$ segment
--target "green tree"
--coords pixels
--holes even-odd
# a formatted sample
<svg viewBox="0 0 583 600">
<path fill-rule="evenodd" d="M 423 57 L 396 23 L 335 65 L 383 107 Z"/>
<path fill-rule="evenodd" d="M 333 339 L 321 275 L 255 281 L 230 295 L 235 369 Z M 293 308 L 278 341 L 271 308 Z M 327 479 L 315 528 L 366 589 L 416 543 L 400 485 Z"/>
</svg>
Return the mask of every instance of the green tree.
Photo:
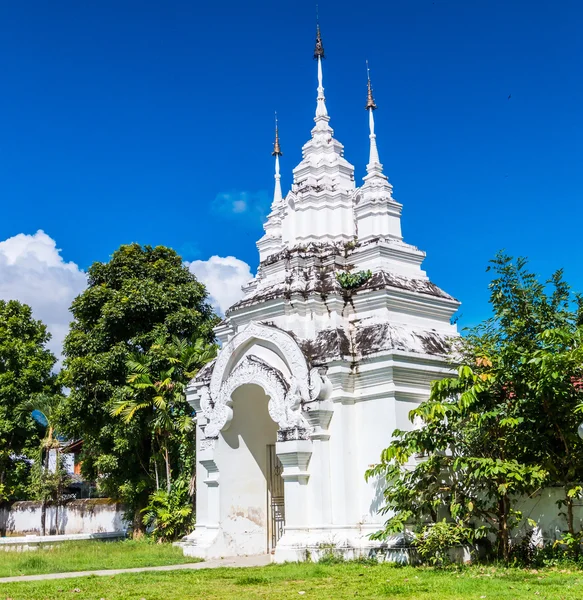
<svg viewBox="0 0 583 600">
<path fill-rule="evenodd" d="M 42 536 L 46 534 L 46 511 L 49 503 L 54 501 L 57 511 L 56 523 L 58 529 L 58 508 L 62 500 L 63 492 L 69 481 L 69 477 L 63 468 L 61 452 L 61 441 L 58 435 L 59 411 L 62 406 L 64 398 L 60 393 L 41 393 L 34 396 L 23 403 L 20 407 L 19 412 L 24 417 L 31 415 L 45 427 L 45 433 L 41 439 L 31 476 L 30 494 L 33 498 L 42 502 L 41 521 Z M 51 469 L 50 459 L 52 453 L 54 457 L 54 464 Z"/>
<path fill-rule="evenodd" d="M 152 458 L 158 451 L 152 440 L 150 413 L 140 410 L 128 423 L 111 415 L 112 407 L 127 387 L 128 359 L 133 355 L 147 353 L 154 343 L 162 339 L 169 343 L 173 338 L 184 339 L 200 338 L 205 345 L 214 342 L 213 327 L 218 321 L 207 301 L 206 290 L 182 263 L 181 259 L 171 248 L 130 245 L 120 246 L 107 263 L 93 263 L 88 272 L 88 287 L 73 303 L 71 309 L 74 318 L 64 346 L 65 362 L 63 381 L 71 391 L 65 403 L 63 423 L 69 436 L 84 439 L 82 458 L 84 474 L 89 478 L 98 480 L 102 493 L 125 502 L 134 515 L 134 535 L 143 532 L 142 510 L 155 486 L 155 475 L 151 470 Z"/>
<path fill-rule="evenodd" d="M 15 301 L 0 301 L 0 503 L 25 497 L 30 471 L 30 461 L 36 453 L 42 429 L 30 414 L 22 415 L 21 406 L 35 395 L 41 393 L 53 393 L 55 389 L 55 377 L 52 372 L 56 359 L 46 346 L 50 338 L 45 325 L 34 319 L 30 307 Z"/>
<path fill-rule="evenodd" d="M 382 477 L 386 483 L 384 513 L 390 517 L 377 539 L 412 526 L 421 535 L 427 535 L 427 525 L 445 520 L 459 531 L 465 530 L 471 543 L 473 535 L 490 531 L 496 535 L 498 557 L 508 560 L 510 553 L 510 535 L 523 516 L 515 508 L 515 502 L 522 494 L 534 492 L 543 485 L 561 485 L 564 489 L 569 533 L 575 537 L 572 509 L 573 501 L 581 492 L 580 484 L 583 473 L 583 444 L 577 435 L 577 407 L 581 402 L 583 356 L 581 350 L 582 303 L 578 297 L 573 297 L 559 270 L 544 284 L 526 269 L 526 261 L 499 254 L 490 265 L 496 275 L 490 285 L 493 316 L 455 344 L 454 354 L 459 377 L 433 382 L 430 399 L 411 412 L 410 417 L 418 426 L 412 431 L 395 431 L 392 443 L 382 452 L 380 463 L 368 470 L 367 477 Z"/>
<path fill-rule="evenodd" d="M 145 522 L 151 530 L 152 535 L 160 542 L 169 542 L 178 539 L 191 531 L 194 523 L 194 512 L 188 482 L 183 479 L 178 479 L 172 486 L 171 491 L 159 489 L 153 492 L 150 497 L 148 506 L 143 510 Z"/>
<path fill-rule="evenodd" d="M 153 459 L 157 491 L 159 487 L 159 478 L 157 464 L 157 453 L 161 455 L 165 465 L 167 494 L 170 494 L 172 485 L 171 446 L 181 442 L 183 434 L 192 431 L 192 411 L 185 399 L 185 387 L 202 365 L 215 357 L 217 347 L 213 344 L 204 344 L 201 339 L 187 340 L 174 336 L 170 343 L 166 343 L 164 338 L 158 339 L 146 354 L 134 353 L 128 358 L 127 364 L 128 372 L 127 385 L 120 390 L 116 400 L 112 404 L 110 410 L 111 416 L 121 416 L 125 423 L 129 424 L 142 413 L 146 413 L 146 417 L 152 437 Z"/>
</svg>

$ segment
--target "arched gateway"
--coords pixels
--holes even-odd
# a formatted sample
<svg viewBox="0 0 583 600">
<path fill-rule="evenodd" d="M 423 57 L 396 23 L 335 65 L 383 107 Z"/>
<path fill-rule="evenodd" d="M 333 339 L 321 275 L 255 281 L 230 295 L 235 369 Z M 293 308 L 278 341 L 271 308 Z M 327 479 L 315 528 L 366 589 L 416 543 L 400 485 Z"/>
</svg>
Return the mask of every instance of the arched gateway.
<svg viewBox="0 0 583 600">
<path fill-rule="evenodd" d="M 306 483 L 309 477 L 307 469 L 313 450 L 312 437 L 320 426 L 319 413 L 329 411 L 326 399 L 331 390 L 330 382 L 314 368 L 310 371 L 302 351 L 291 335 L 272 326 L 251 322 L 225 344 L 217 360 L 206 368 L 187 389 L 187 398 L 196 410 L 199 430 L 198 459 L 206 488 L 197 485 L 197 529 L 191 539 L 207 547 L 206 555 L 255 554 L 274 550 L 286 526 L 302 523 L 302 515 L 307 509 Z"/>
<path fill-rule="evenodd" d="M 286 197 L 282 195 L 279 170 L 280 148 L 277 129 L 273 155 L 276 163 L 274 200 L 259 244 L 260 263 L 256 277 L 244 287 L 244 298 L 229 309 L 216 331 L 223 346 L 216 360 L 204 368 L 187 388 L 187 399 L 197 412 L 197 499 L 195 531 L 181 542 L 186 555 L 210 557 L 274 552 L 275 561 L 314 559 L 333 548 L 348 557 L 377 552 L 379 545 L 368 537 L 383 524 L 377 510 L 382 502 L 382 482 L 364 482 L 364 472 L 379 456 L 395 428 L 409 428 L 408 411 L 428 396 L 431 381 L 450 372 L 444 359 L 449 338 L 458 334 L 450 320 L 460 303 L 430 282 L 421 265 L 426 254 L 402 240 L 400 221 L 402 205 L 396 202 L 378 155 L 373 114 L 376 108 L 369 79 L 367 105 L 369 121 L 370 155 L 363 186 L 355 188 L 354 168 L 344 157 L 344 147 L 333 136 L 325 103 L 322 70 L 323 45 L 318 33 L 315 55 L 318 71 L 317 109 L 311 138 L 302 148 L 302 160 L 294 170 L 292 187 Z"/>
</svg>

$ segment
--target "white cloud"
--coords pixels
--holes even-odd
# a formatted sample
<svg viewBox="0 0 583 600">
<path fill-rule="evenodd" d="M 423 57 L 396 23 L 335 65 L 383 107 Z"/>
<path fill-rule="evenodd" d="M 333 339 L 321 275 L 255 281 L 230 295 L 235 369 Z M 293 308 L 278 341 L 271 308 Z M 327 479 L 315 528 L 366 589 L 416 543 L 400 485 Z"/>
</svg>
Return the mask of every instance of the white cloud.
<svg viewBox="0 0 583 600">
<path fill-rule="evenodd" d="M 211 206 L 214 212 L 228 218 L 237 218 L 240 226 L 242 224 L 241 217 L 245 217 L 245 219 L 251 226 L 264 221 L 269 210 L 270 202 L 266 191 L 261 190 L 256 192 L 242 191 L 221 192 L 217 194 Z"/>
<path fill-rule="evenodd" d="M 210 296 L 211 304 L 223 315 L 225 310 L 243 297 L 241 286 L 248 282 L 252 277 L 250 266 L 243 261 L 232 256 L 225 257 L 211 256 L 207 261 L 198 260 L 185 263 L 198 280 L 206 286 Z"/>
<path fill-rule="evenodd" d="M 54 240 L 40 229 L 34 235 L 20 234 L 0 242 L 0 299 L 7 300 L 13 299 L 32 306 L 34 317 L 43 321 L 47 326 L 52 335 L 49 346 L 56 355 L 60 355 L 64 338 L 67 333 L 71 315 L 68 310 L 72 301 L 86 286 L 86 274 L 74 263 L 64 261 Z"/>
<path fill-rule="evenodd" d="M 43 321 L 53 336 L 49 345 L 58 358 L 72 317 L 69 308 L 74 298 L 86 288 L 87 282 L 86 275 L 74 262 L 65 262 L 54 240 L 40 229 L 35 235 L 19 234 L 0 242 L 0 299 L 7 300 L 13 299 L 32 306 L 34 317 Z M 184 263 L 208 289 L 211 302 L 220 314 L 244 296 L 240 288 L 252 278 L 250 266 L 243 261 L 232 256 L 223 257 L 213 256 L 206 260 L 197 260 Z"/>
</svg>

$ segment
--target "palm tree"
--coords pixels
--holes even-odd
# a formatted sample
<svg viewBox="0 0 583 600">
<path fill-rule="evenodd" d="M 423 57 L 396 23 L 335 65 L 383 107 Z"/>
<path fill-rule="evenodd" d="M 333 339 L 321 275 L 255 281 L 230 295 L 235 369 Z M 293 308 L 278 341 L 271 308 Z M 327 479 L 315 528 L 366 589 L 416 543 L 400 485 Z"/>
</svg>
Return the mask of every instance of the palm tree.
<svg viewBox="0 0 583 600">
<path fill-rule="evenodd" d="M 50 453 L 54 450 L 56 454 L 56 500 L 59 501 L 62 483 L 59 475 L 60 455 L 60 442 L 57 436 L 57 429 L 58 413 L 63 397 L 59 394 L 40 393 L 36 395 L 21 405 L 20 409 L 21 413 L 30 413 L 41 423 L 45 426 L 45 434 L 40 443 L 39 460 L 41 483 L 41 489 L 40 493 L 42 502 L 41 523 L 42 535 L 46 535 L 46 509 L 49 496 L 43 488 L 43 480 L 47 478 L 50 467 Z"/>
<path fill-rule="evenodd" d="M 169 453 L 169 441 L 173 432 L 183 433 L 192 428 L 192 421 L 189 415 L 180 414 L 177 408 L 183 403 L 185 385 L 203 365 L 216 355 L 216 345 L 206 343 L 199 339 L 185 340 L 174 336 L 169 344 L 164 337 L 159 337 L 147 353 L 132 353 L 126 362 L 128 371 L 127 384 L 123 389 L 122 396 L 113 403 L 110 412 L 112 416 L 122 417 L 125 423 L 129 423 L 140 413 L 147 412 L 150 416 L 150 424 L 155 443 L 163 457 L 165 464 L 167 493 L 171 491 L 171 463 Z M 154 456 L 154 465 L 157 490 L 159 484 L 156 458 Z"/>
<path fill-rule="evenodd" d="M 202 366 L 214 359 L 218 349 L 216 344 L 209 344 L 200 338 L 196 339 L 181 339 L 174 335 L 169 349 L 172 355 L 171 360 L 179 363 L 187 380 L 194 378 Z"/>
</svg>

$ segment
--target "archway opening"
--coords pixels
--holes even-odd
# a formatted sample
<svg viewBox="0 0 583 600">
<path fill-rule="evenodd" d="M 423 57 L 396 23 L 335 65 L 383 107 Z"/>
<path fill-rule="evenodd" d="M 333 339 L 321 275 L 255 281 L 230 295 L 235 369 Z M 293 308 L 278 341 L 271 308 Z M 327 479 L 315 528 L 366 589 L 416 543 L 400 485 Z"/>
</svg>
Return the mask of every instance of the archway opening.
<svg viewBox="0 0 583 600">
<path fill-rule="evenodd" d="M 281 470 L 274 448 L 277 437 L 278 426 L 271 418 L 268 411 L 268 398 L 261 386 L 254 384 L 246 384 L 237 388 L 232 395 L 233 417 L 228 429 L 222 432 L 219 439 L 221 502 L 221 525 L 226 541 L 232 540 L 238 547 L 238 553 L 257 554 L 272 551 L 277 540 L 274 527 L 281 526 L 273 520 L 273 504 L 274 476 L 280 477 L 274 481 L 279 484 L 281 477 Z M 276 487 L 282 494 L 281 501 L 283 506 L 283 485 Z"/>
</svg>

